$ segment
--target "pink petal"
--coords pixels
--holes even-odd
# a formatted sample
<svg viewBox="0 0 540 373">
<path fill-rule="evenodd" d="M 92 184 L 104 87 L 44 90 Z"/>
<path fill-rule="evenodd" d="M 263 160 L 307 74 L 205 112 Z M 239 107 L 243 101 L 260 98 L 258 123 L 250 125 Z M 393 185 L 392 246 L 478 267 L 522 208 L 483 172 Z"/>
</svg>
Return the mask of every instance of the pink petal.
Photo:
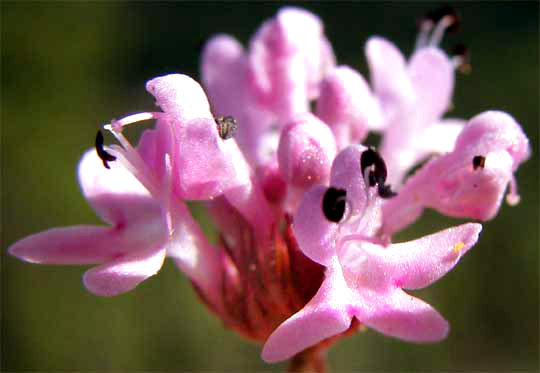
<svg viewBox="0 0 540 373">
<path fill-rule="evenodd" d="M 157 273 L 162 266 L 167 251 L 163 248 L 153 248 L 134 252 L 89 270 L 84 274 L 83 281 L 87 289 L 95 295 L 104 296 L 114 296 L 124 293 L 133 289 L 143 281 Z"/>
<path fill-rule="evenodd" d="M 221 259 L 220 252 L 217 247 L 210 245 L 201 229 L 192 217 L 190 212 L 184 202 L 172 198 L 170 203 L 168 212 L 169 216 L 164 216 L 165 220 L 170 219 L 170 223 L 171 230 L 169 239 L 165 247 L 167 251 L 167 256 L 173 258 L 178 266 L 198 287 L 205 295 L 210 300 L 217 303 L 217 297 L 220 290 L 222 272 L 220 268 Z"/>
<path fill-rule="evenodd" d="M 198 118 L 185 123 L 176 123 L 176 143 L 179 147 L 173 160 L 174 174 L 178 173 L 180 194 L 183 198 L 192 200 L 199 199 L 208 199 L 220 194 L 226 189 L 238 184 L 237 176 L 232 163 L 227 154 L 227 146 L 226 142 L 235 140 L 224 140 L 219 137 L 214 120 L 210 119 Z"/>
<path fill-rule="evenodd" d="M 141 139 L 141 154 L 155 175 L 164 183 L 169 176 L 164 160 L 167 153 L 171 158 L 173 190 L 178 197 L 187 200 L 201 200 L 213 198 L 228 189 L 247 182 L 245 174 L 249 174 L 249 167 L 244 160 L 238 161 L 233 153 L 239 151 L 234 139 L 223 140 L 219 135 L 215 119 L 200 118 L 185 122 L 179 121 L 171 117 L 166 117 L 158 120 L 156 130 L 146 131 Z"/>
<path fill-rule="evenodd" d="M 163 111 L 174 116 L 175 120 L 183 122 L 198 118 L 212 118 L 208 101 L 204 92 L 200 85 L 194 80 L 187 75 L 175 74 L 168 75 L 155 78 L 146 83 L 146 90 L 156 98 L 157 103 Z"/>
<path fill-rule="evenodd" d="M 108 227 L 88 226 L 73 226 L 64 228 L 55 228 L 29 236 L 15 243 L 8 249 L 10 254 L 28 262 L 44 264 L 89 264 L 101 262 L 123 254 L 130 249 L 122 245 L 122 240 L 118 231 Z"/>
<path fill-rule="evenodd" d="M 275 113 L 281 121 L 288 120 L 295 114 L 307 111 L 310 94 L 319 83 L 328 65 L 329 47 L 322 34 L 322 25 L 319 19 L 307 11 L 295 8 L 283 8 L 275 18 L 264 23 L 250 43 L 249 62 L 251 88 L 259 103 Z"/>
<path fill-rule="evenodd" d="M 343 279 L 340 275 L 331 275 L 325 279 L 316 295 L 305 307 L 281 324 L 270 336 L 264 346 L 262 353 L 262 359 L 269 363 L 285 360 L 325 339 L 344 332 L 349 328 L 352 318 L 346 310 L 346 303 L 350 296 Z"/>
<path fill-rule="evenodd" d="M 299 246 L 304 254 L 314 261 L 326 266 L 330 265 L 336 253 L 335 242 L 337 236 L 338 224 L 330 221 L 324 216 L 322 209 L 322 201 L 327 188 L 323 186 L 315 186 L 306 193 L 298 208 L 293 221 L 293 230 Z"/>
<path fill-rule="evenodd" d="M 235 177 L 228 180 L 224 191 L 225 197 L 233 207 L 237 209 L 240 213 L 252 226 L 256 232 L 267 231 L 273 224 L 274 220 L 273 213 L 266 199 L 263 191 L 260 185 L 255 178 L 250 168 L 238 146 L 234 141 L 226 141 L 224 146 L 225 150 L 224 155 L 231 163 L 234 169 Z"/>
<path fill-rule="evenodd" d="M 455 143 L 457 138 L 463 129 L 466 123 L 466 121 L 458 119 L 444 119 L 435 124 L 433 124 L 426 128 L 418 141 L 421 145 L 422 150 L 426 156 L 430 154 L 442 154 L 450 152 L 454 149 Z M 420 158 L 424 158 L 421 155 Z"/>
<path fill-rule="evenodd" d="M 378 103 L 372 95 L 366 81 L 359 73 L 347 66 L 340 66 L 331 71 L 322 82 L 320 96 L 317 102 L 317 116 L 331 127 L 337 139 L 340 150 L 351 143 L 361 143 L 365 138 L 369 130 L 379 128 L 382 120 Z"/>
<path fill-rule="evenodd" d="M 220 85 L 221 80 L 225 78 L 229 78 L 232 76 L 223 76 L 224 73 L 236 72 L 233 76 L 238 75 L 244 54 L 244 49 L 240 43 L 233 37 L 225 34 L 220 34 L 213 37 L 205 44 L 201 60 L 201 74 L 205 87 L 213 89 L 216 85 Z M 230 94 L 235 95 L 235 90 L 228 89 Z M 212 99 L 212 105 L 215 106 L 214 100 Z"/>
<path fill-rule="evenodd" d="M 278 21 L 286 31 L 286 36 L 290 45 L 301 50 L 304 60 L 305 68 L 307 72 L 307 90 L 309 99 L 313 99 L 318 96 L 319 86 L 321 80 L 329 69 L 335 65 L 335 59 L 331 44 L 324 35 L 322 21 L 314 14 L 301 8 L 289 7 L 284 7 L 278 12 L 277 19 Z"/>
<path fill-rule="evenodd" d="M 255 102 L 255 98 L 248 92 L 247 79 L 248 81 L 247 58 L 242 47 L 236 39 L 226 35 L 217 35 L 207 42 L 204 48 L 202 58 L 202 79 L 209 98 L 212 103 L 213 112 L 217 116 L 233 116 L 237 121 L 239 129 L 235 135 L 235 139 L 250 163 L 255 166 L 265 163 L 267 159 L 263 145 L 268 136 L 267 132 L 268 128 L 275 119 L 269 112 L 264 111 L 262 107 Z"/>
<path fill-rule="evenodd" d="M 449 329 L 449 325 L 440 314 L 429 305 L 421 300 L 406 293 L 399 289 L 390 293 L 372 294 L 362 294 L 365 304 L 355 310 L 355 316 L 365 325 L 383 334 L 411 342 L 426 343 L 437 342 L 447 337 Z"/>
<path fill-rule="evenodd" d="M 521 127 L 512 116 L 504 112 L 498 111 L 487 111 L 473 117 L 466 126 L 456 141 L 456 150 L 460 149 L 469 153 L 484 154 L 499 149 L 507 151 L 513 159 L 512 171 L 515 171 L 520 164 L 530 157 L 531 151 L 529 141 Z"/>
<path fill-rule="evenodd" d="M 109 162 L 110 169 L 106 169 L 93 148 L 84 154 L 79 164 L 78 171 L 79 181 L 83 192 L 88 201 L 102 219 L 111 224 L 124 224 L 128 222 L 155 218 L 160 215 L 160 207 L 139 181 L 119 162 Z"/>
<path fill-rule="evenodd" d="M 502 112 L 491 111 L 477 115 L 464 127 L 456 140 L 455 149 L 450 153 L 429 162 L 407 181 L 398 196 L 388 201 L 384 207 L 384 232 L 389 233 L 396 232 L 414 221 L 426 206 L 450 216 L 461 217 L 468 217 L 481 220 L 493 219 L 500 206 L 506 189 L 513 177 L 512 173 L 530 156 L 529 142 L 522 130 L 512 117 Z M 477 156 L 484 157 L 484 167 L 475 166 L 473 161 Z"/>
<path fill-rule="evenodd" d="M 426 127 L 437 121 L 448 108 L 450 104 L 453 89 L 454 79 L 454 69 L 453 65 L 446 55 L 440 50 L 436 48 L 421 48 L 412 55 L 408 67 L 408 71 L 416 96 L 416 102 L 415 107 L 418 123 Z"/>
<path fill-rule="evenodd" d="M 366 247 L 366 253 L 367 259 L 362 272 L 362 278 L 367 282 L 373 282 L 370 286 L 382 286 L 381 281 L 392 286 L 410 289 L 418 289 L 428 286 L 443 276 L 455 266 L 460 259 L 476 242 L 482 228 L 480 224 L 469 223 L 441 231 L 416 240 L 392 245 L 386 248 L 374 245 Z M 384 274 L 384 278 L 379 277 L 380 272 Z"/>
<path fill-rule="evenodd" d="M 404 188 L 399 191 L 398 195 L 386 201 L 383 205 L 383 222 L 381 232 L 386 235 L 391 235 L 400 231 L 418 219 L 422 214 L 425 206 L 421 203 L 420 194 L 411 192 L 413 188 L 409 188 L 407 184 Z"/>
<path fill-rule="evenodd" d="M 380 100 L 383 107 L 383 112 L 389 118 L 393 117 L 393 113 L 401 105 L 412 102 L 415 96 L 414 91 L 408 76 L 405 59 L 397 47 L 382 37 L 372 37 L 366 42 L 365 51 L 370 71 L 371 80 L 374 91 Z"/>
<path fill-rule="evenodd" d="M 486 163 L 483 169 L 474 169 L 472 162 L 474 155 L 463 156 L 458 153 L 451 153 L 429 162 L 409 180 L 396 197 L 389 199 L 383 207 L 384 225 L 383 230 L 387 233 L 397 232 L 416 220 L 424 208 L 429 207 L 449 216 L 458 217 L 467 217 L 485 221 L 495 216 L 501 204 L 506 189 L 511 177 L 512 159 L 506 151 L 486 153 Z"/>
<path fill-rule="evenodd" d="M 331 171 L 330 184 L 334 187 L 346 190 L 347 194 L 347 200 L 350 201 L 350 207 L 354 215 L 361 214 L 367 202 L 367 193 L 366 184 L 363 177 L 360 163 L 362 154 L 367 148 L 362 145 L 351 145 L 339 152 L 334 160 Z"/>
</svg>

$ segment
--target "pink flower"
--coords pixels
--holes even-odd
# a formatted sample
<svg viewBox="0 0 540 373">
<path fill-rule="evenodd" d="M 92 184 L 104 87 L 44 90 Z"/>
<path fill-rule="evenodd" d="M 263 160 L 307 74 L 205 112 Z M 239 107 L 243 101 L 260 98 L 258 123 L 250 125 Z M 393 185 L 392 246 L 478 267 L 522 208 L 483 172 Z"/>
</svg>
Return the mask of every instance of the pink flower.
<svg viewBox="0 0 540 373">
<path fill-rule="evenodd" d="M 381 199 L 375 186 L 370 186 L 367 169 L 363 176 L 360 165 L 363 152 L 370 152 L 363 146 L 351 146 L 342 151 L 334 160 L 329 187 L 316 186 L 307 192 L 294 217 L 293 230 L 299 246 L 310 259 L 326 267 L 325 279 L 315 297 L 301 310 L 283 323 L 269 338 L 263 350 L 263 359 L 270 362 L 286 359 L 317 343 L 346 331 L 350 326 L 354 317 L 363 324 L 387 335 L 414 342 L 434 342 L 445 338 L 448 332 L 448 323 L 429 305 L 406 293 L 402 289 L 418 289 L 428 286 L 449 271 L 477 240 L 481 228 L 480 224 L 466 224 L 439 232 L 410 242 L 385 245 L 376 235 L 381 223 Z"/>
<path fill-rule="evenodd" d="M 508 203 L 513 205 L 518 203 L 517 183 L 513 174 L 530 155 L 529 141 L 516 121 L 508 114 L 496 111 L 488 111 L 474 117 L 467 123 L 458 137 L 452 151 L 438 158 L 431 160 L 406 182 L 397 197 L 387 202 L 383 208 L 385 219 L 383 231 L 389 234 L 399 231 L 418 219 L 424 208 L 429 207 L 449 216 L 470 218 L 485 221 L 493 218 L 499 209 L 506 189 L 510 184 L 510 191 L 507 198 Z"/>
<path fill-rule="evenodd" d="M 79 165 L 79 180 L 83 193 L 99 216 L 111 227 L 82 225 L 64 228 L 56 228 L 30 236 L 16 243 L 8 249 L 11 254 L 29 262 L 48 264 L 102 264 L 87 271 L 84 276 L 84 284 L 93 294 L 109 296 L 115 295 L 131 290 L 141 282 L 158 272 L 165 258 L 165 246 L 167 234 L 162 220 L 160 207 L 147 191 L 135 178 L 131 173 L 116 162 L 111 162 L 110 170 L 104 168 L 94 150 L 86 152 Z"/>
<path fill-rule="evenodd" d="M 397 47 L 382 37 L 371 37 L 366 44 L 365 51 L 369 66 L 374 94 L 381 107 L 383 118 L 380 127 L 384 134 L 380 152 L 387 164 L 389 172 L 389 183 L 397 187 L 401 184 L 408 170 L 431 154 L 440 154 L 451 150 L 456 138 L 463 126 L 464 121 L 453 119 L 441 119 L 444 113 L 450 109 L 454 82 L 454 71 L 462 60 L 459 55 L 451 59 L 437 45 L 442 38 L 445 29 L 453 26 L 457 21 L 454 13 L 444 14 L 435 26 L 431 19 L 423 20 L 415 51 L 407 62 Z"/>
</svg>

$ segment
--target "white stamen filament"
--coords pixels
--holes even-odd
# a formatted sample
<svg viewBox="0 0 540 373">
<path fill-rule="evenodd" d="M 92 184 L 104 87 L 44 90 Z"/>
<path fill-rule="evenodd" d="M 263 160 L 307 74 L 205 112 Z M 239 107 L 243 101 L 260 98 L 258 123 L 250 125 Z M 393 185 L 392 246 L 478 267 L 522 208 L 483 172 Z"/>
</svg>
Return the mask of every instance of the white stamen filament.
<svg viewBox="0 0 540 373">
<path fill-rule="evenodd" d="M 123 127 L 127 125 L 145 120 L 158 119 L 163 117 L 163 113 L 158 113 L 144 112 L 125 117 L 119 120 L 112 120 L 110 124 L 105 125 L 103 129 L 110 131 L 122 147 L 114 146 L 110 147 L 118 158 L 122 159 L 122 162 L 130 171 L 145 187 L 156 199 L 163 199 L 163 193 L 160 193 L 160 188 L 155 182 L 156 178 L 152 171 L 141 157 L 138 151 L 133 147 L 122 133 Z"/>
<path fill-rule="evenodd" d="M 518 188 L 516 179 L 515 178 L 513 174 L 510 181 L 509 190 L 509 191 L 506 197 L 506 201 L 508 205 L 513 206 L 517 205 L 520 201 L 520 196 L 518 192 Z"/>
<path fill-rule="evenodd" d="M 165 188 L 163 195 L 163 205 L 165 209 L 166 213 L 166 220 L 167 230 L 171 239 L 174 234 L 174 229 L 172 221 L 172 215 L 170 206 L 171 204 L 171 200 L 170 196 L 172 195 L 172 165 L 170 156 L 167 152 L 165 155 Z"/>
<path fill-rule="evenodd" d="M 163 117 L 164 113 L 158 112 L 143 112 L 127 116 L 118 120 L 113 120 L 110 125 L 117 131 L 121 131 L 121 128 L 127 125 L 135 123 L 142 121 L 155 119 L 159 119 Z"/>
<path fill-rule="evenodd" d="M 159 196 L 159 189 L 151 179 L 143 172 L 128 159 L 126 152 L 123 148 L 117 145 L 111 145 L 104 148 L 118 159 L 115 160 L 120 163 L 133 174 L 138 181 L 149 191 L 151 195 L 155 196 Z"/>
<path fill-rule="evenodd" d="M 471 65 L 465 61 L 467 60 L 462 56 L 458 55 L 451 57 L 451 61 L 453 65 L 454 69 L 458 70 L 462 73 L 467 74 L 471 72 Z"/>
<path fill-rule="evenodd" d="M 427 46 L 428 45 L 428 41 L 429 35 L 432 30 L 434 26 L 433 21 L 429 20 L 431 19 L 427 19 L 422 21 L 421 20 L 420 30 L 416 40 L 415 47 L 415 51 Z"/>
<path fill-rule="evenodd" d="M 455 17 L 452 15 L 446 15 L 439 20 L 436 25 L 434 29 L 428 44 L 430 46 L 435 46 L 439 45 L 442 39 L 447 28 L 451 26 L 455 21 Z"/>
</svg>

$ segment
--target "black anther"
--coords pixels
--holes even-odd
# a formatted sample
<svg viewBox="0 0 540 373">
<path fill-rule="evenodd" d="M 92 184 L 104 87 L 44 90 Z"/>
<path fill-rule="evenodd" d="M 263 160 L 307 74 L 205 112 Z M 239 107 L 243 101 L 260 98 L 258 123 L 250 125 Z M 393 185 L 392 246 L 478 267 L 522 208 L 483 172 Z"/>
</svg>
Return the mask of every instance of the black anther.
<svg viewBox="0 0 540 373">
<path fill-rule="evenodd" d="M 479 167 L 483 169 L 485 165 L 485 161 L 486 159 L 484 156 L 478 155 L 473 158 L 473 169 L 475 170 L 479 168 Z"/>
<path fill-rule="evenodd" d="M 337 223 L 343 218 L 345 212 L 346 204 L 346 191 L 341 189 L 337 189 L 330 186 L 325 193 L 323 199 L 322 209 L 325 216 L 328 220 Z"/>
<path fill-rule="evenodd" d="M 373 166 L 374 169 L 368 173 L 368 182 L 371 187 L 377 185 L 379 196 L 383 198 L 390 198 L 396 195 L 396 193 L 392 191 L 390 185 L 386 185 L 385 183 L 387 176 L 387 170 L 386 165 L 382 157 L 371 147 L 361 154 L 361 160 L 360 160 L 362 175 L 365 175 L 366 168 Z"/>
<path fill-rule="evenodd" d="M 95 141 L 95 146 L 97 154 L 102 161 L 105 168 L 110 169 L 108 162 L 117 160 L 115 159 L 117 158 L 106 151 L 105 151 L 103 147 L 104 143 L 104 139 L 103 135 L 100 130 L 98 130 Z"/>
</svg>

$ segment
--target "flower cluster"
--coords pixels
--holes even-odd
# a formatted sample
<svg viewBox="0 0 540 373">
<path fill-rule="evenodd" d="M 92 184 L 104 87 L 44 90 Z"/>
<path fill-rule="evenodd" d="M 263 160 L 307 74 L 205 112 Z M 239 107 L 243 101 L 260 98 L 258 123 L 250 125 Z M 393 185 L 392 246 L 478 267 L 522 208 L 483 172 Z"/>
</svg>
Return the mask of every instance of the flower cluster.
<svg viewBox="0 0 540 373">
<path fill-rule="evenodd" d="M 54 264 L 97 264 L 82 276 L 86 288 L 95 295 L 112 296 L 127 292 L 158 272 L 167 256 L 192 282 L 201 299 L 226 325 L 252 341 L 264 343 L 262 358 L 269 363 L 288 359 L 306 349 L 364 326 L 409 342 L 435 342 L 447 337 L 448 323 L 429 305 L 403 290 L 425 288 L 451 270 L 477 240 L 482 227 L 477 222 L 460 225 L 407 242 L 393 243 L 393 235 L 417 220 L 427 207 L 449 216 L 485 221 L 495 217 L 507 188 L 509 205 L 520 202 L 514 172 L 530 155 L 529 141 L 514 118 L 500 111 L 486 111 L 469 120 L 442 118 L 450 106 L 456 69 L 464 69 L 468 62 L 462 48 L 452 57 L 437 47 L 446 31 L 457 24 L 457 16 L 452 11 L 433 12 L 421 21 L 415 52 L 408 60 L 386 39 L 374 36 L 367 41 L 365 51 L 369 66 L 371 85 L 352 67 L 338 66 L 319 17 L 298 8 L 284 8 L 259 28 L 246 49 L 230 35 L 217 35 L 207 42 L 201 58 L 202 86 L 186 75 L 172 74 L 150 80 L 145 87 L 154 98 L 161 111 L 133 114 L 104 126 L 120 144 L 105 145 L 102 133 L 98 132 L 95 149 L 85 152 L 77 170 L 83 194 L 107 226 L 82 225 L 51 229 L 22 239 L 8 248 L 11 254 L 28 262 Z M 209 242 L 187 207 L 188 200 L 204 204 L 220 234 L 218 243 Z M 156 120 L 155 128 L 145 131 L 135 147 L 122 134 L 127 126 L 145 120 Z M 383 135 L 379 148 L 360 145 L 371 130 Z M 422 162 L 426 163 L 411 176 L 407 173 Z"/>
</svg>

